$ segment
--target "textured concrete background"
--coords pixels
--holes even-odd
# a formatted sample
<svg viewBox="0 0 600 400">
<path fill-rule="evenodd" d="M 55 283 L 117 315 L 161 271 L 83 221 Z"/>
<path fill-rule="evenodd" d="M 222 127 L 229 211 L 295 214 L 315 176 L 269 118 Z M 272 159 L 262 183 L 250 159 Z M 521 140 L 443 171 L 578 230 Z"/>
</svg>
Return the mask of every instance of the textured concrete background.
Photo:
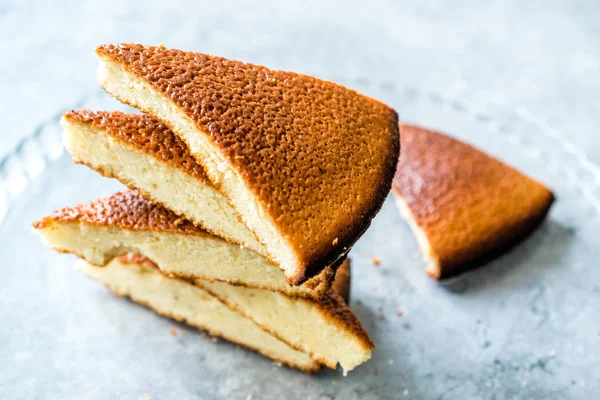
<svg viewBox="0 0 600 400">
<path fill-rule="evenodd" d="M 600 23 L 600 3 L 596 0 L 495 0 L 442 1 L 438 0 L 400 1 L 371 0 L 358 5 L 348 1 L 222 1 L 206 3 L 199 1 L 63 1 L 59 2 L 1 0 L 0 6 L 0 114 L 2 123 L 0 157 L 13 148 L 19 139 L 31 133 L 41 121 L 69 107 L 87 93 L 96 90 L 94 46 L 106 42 L 132 41 L 188 48 L 316 74 L 329 68 L 340 74 L 362 75 L 395 80 L 400 65 L 410 64 L 416 70 L 440 71 L 449 83 L 463 81 L 472 88 L 485 91 L 510 104 L 523 105 L 544 118 L 584 149 L 594 161 L 600 162 Z"/>
</svg>

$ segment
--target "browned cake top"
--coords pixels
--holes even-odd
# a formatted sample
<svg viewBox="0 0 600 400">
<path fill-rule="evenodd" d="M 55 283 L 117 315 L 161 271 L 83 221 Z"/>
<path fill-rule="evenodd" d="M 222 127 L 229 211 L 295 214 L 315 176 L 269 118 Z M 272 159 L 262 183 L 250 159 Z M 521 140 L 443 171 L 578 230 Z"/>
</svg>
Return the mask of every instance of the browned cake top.
<svg viewBox="0 0 600 400">
<path fill-rule="evenodd" d="M 202 167 L 197 163 L 190 153 L 185 143 L 165 125 L 153 118 L 145 114 L 126 114 L 118 111 L 108 112 L 103 111 L 97 112 L 86 110 L 66 112 L 63 116 L 72 123 L 77 123 L 101 130 L 117 140 L 140 151 L 150 155 L 168 164 L 180 169 L 185 173 L 193 176 L 200 181 L 207 182 L 207 178 Z"/>
<path fill-rule="evenodd" d="M 54 212 L 41 220 L 34 223 L 35 229 L 41 229 L 55 221 L 64 222 L 78 222 L 98 226 L 115 226 L 127 229 L 146 231 L 156 231 L 203 235 L 208 233 L 185 220 L 182 219 L 168 209 L 144 199 L 138 192 L 131 190 L 126 190 L 98 200 L 72 207 L 65 207 Z"/>
<path fill-rule="evenodd" d="M 351 333 L 360 340 L 363 348 L 371 350 L 375 347 L 368 334 L 357 317 L 350 309 L 342 297 L 336 291 L 330 291 L 320 299 L 315 301 L 315 303 L 323 314 L 327 316 L 328 320 L 339 328 Z"/>
<path fill-rule="evenodd" d="M 419 127 L 404 124 L 400 126 L 402 136 L 403 151 L 393 183 L 393 190 L 403 197 L 412 213 L 416 223 L 425 233 L 441 269 L 439 278 L 459 272 L 469 263 L 488 256 L 495 252 L 533 227 L 544 217 L 553 201 L 553 194 L 547 188 L 512 168 L 469 145 L 439 133 Z"/>
<path fill-rule="evenodd" d="M 336 272 L 335 278 L 332 284 L 331 289 L 342 297 L 347 304 L 349 304 L 350 296 L 351 272 L 350 260 L 348 257 L 338 268 Z"/>
<path fill-rule="evenodd" d="M 384 104 L 333 83 L 294 73 L 273 70 L 263 67 L 199 53 L 138 45 L 101 45 L 96 52 L 103 59 L 122 64 L 124 68 L 147 82 L 170 99 L 189 116 L 199 130 L 205 133 L 242 177 L 280 231 L 296 249 L 298 257 L 311 267 L 319 268 L 339 257 L 364 231 L 382 204 L 390 188 L 399 152 L 399 140 L 396 113 Z"/>
</svg>

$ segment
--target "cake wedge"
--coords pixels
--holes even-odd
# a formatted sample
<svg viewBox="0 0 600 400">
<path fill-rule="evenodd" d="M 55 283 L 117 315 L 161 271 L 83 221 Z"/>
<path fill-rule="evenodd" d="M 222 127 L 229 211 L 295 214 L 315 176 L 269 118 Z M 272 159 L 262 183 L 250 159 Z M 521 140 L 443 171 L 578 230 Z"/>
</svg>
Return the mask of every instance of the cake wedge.
<svg viewBox="0 0 600 400">
<path fill-rule="evenodd" d="M 307 353 L 315 360 L 335 370 L 339 363 L 345 374 L 369 359 L 374 346 L 360 322 L 337 293 L 330 291 L 319 300 L 289 297 L 282 293 L 230 285 L 220 282 L 199 281 L 198 285 L 230 307 L 253 321 L 265 330 L 294 348 Z"/>
<path fill-rule="evenodd" d="M 86 263 L 80 264 L 87 275 L 104 283 L 116 293 L 130 297 L 135 301 L 147 305 L 164 315 L 180 319 L 234 342 L 244 344 L 274 359 L 295 359 L 287 365 L 311 371 L 304 358 L 307 353 L 312 360 L 334 369 L 340 364 L 345 374 L 370 358 L 373 345 L 368 335 L 356 317 L 347 306 L 348 292 L 337 293 L 333 288 L 320 301 L 288 296 L 282 293 L 225 284 L 215 287 L 214 283 L 164 276 L 158 266 L 145 257 L 135 254 L 129 254 L 112 260 L 106 267 L 92 266 Z M 350 264 L 346 259 L 339 268 L 345 272 L 339 275 L 337 287 L 347 287 L 346 279 L 350 277 Z M 257 340 L 265 338 L 253 326 L 250 330 L 248 320 L 271 336 L 266 343 L 260 344 Z M 231 306 L 241 299 L 249 304 L 244 310 Z M 274 337 L 282 341 L 274 347 L 278 354 L 269 353 L 268 347 L 274 345 Z M 248 337 L 244 339 L 244 329 L 249 329 Z M 263 316 L 262 320 L 255 320 L 256 316 Z M 244 320 L 242 327 L 239 322 L 240 318 Z M 220 304 L 214 304 L 215 298 Z"/>
<path fill-rule="evenodd" d="M 130 298 L 135 302 L 143 305 L 160 314 L 188 324 L 235 343 L 256 351 L 264 356 L 291 367 L 299 369 L 307 373 L 317 372 L 321 366 L 306 354 L 294 349 L 263 330 L 251 320 L 232 310 L 204 290 L 188 281 L 164 276 L 151 261 L 143 257 L 134 255 L 115 258 L 105 267 L 92 266 L 81 259 L 76 265 L 87 276 L 104 284 L 117 295 Z"/>
<path fill-rule="evenodd" d="M 136 190 L 146 198 L 156 204 L 161 204 L 181 217 L 206 230 L 230 242 L 250 249 L 265 257 L 270 258 L 266 250 L 238 218 L 226 199 L 209 181 L 203 169 L 191 155 L 184 142 L 171 132 L 165 125 L 145 114 L 127 114 L 119 112 L 96 112 L 84 110 L 64 113 L 61 123 L 64 129 L 63 142 L 75 162 L 87 165 L 107 177 L 116 178 L 130 188 Z"/>
<path fill-rule="evenodd" d="M 204 243 L 191 223 L 176 218 L 171 212 L 149 202 L 134 191 L 127 191 L 87 204 L 59 210 L 35 225 L 52 248 L 75 254 L 87 261 L 94 260 L 100 271 L 115 258 L 133 253 L 146 257 L 153 261 L 161 274 L 174 279 L 184 280 L 209 293 L 231 309 L 250 319 L 264 330 L 293 348 L 309 355 L 313 360 L 334 369 L 340 364 L 345 373 L 369 359 L 373 345 L 362 325 L 346 304 L 340 295 L 328 288 L 319 299 L 301 297 L 303 286 L 287 287 L 281 270 L 269 264 L 271 271 L 281 278 L 281 287 L 252 290 L 245 286 L 256 286 L 256 280 L 249 283 L 243 279 L 263 276 L 263 271 L 253 271 L 257 266 L 251 266 L 248 274 L 248 260 L 243 257 L 237 260 L 229 254 L 235 249 L 260 258 L 256 253 L 228 244 L 227 253 L 210 242 Z M 206 271 L 228 271 L 235 284 L 215 285 L 216 280 L 206 280 L 193 271 L 200 262 Z M 342 293 L 347 291 L 348 284 L 337 284 Z M 339 279 L 349 279 L 348 273 L 341 273 Z M 221 240 L 207 233 L 202 233 L 213 240 Z M 155 234 L 168 232 L 169 236 Z M 244 308 L 239 307 L 239 303 L 244 303 Z"/>
<path fill-rule="evenodd" d="M 229 201 L 242 221 L 265 247 L 272 259 L 283 270 L 290 285 L 299 285 L 318 273 L 325 267 L 341 260 L 367 228 L 389 192 L 400 149 L 396 112 L 384 104 L 339 85 L 304 75 L 276 70 L 199 53 L 134 44 L 102 45 L 95 50 L 100 59 L 99 82 L 106 91 L 124 103 L 134 106 L 161 121 L 183 140 L 198 163 L 202 165 L 210 181 Z"/>
<path fill-rule="evenodd" d="M 413 125 L 401 124 L 400 128 L 403 142 L 403 155 L 399 162 L 392 189 L 400 212 L 412 228 L 426 262 L 426 272 L 434 278 L 441 279 L 450 277 L 482 264 L 513 246 L 534 230 L 544 219 L 554 200 L 553 193 L 543 185 L 482 151 L 443 134 Z"/>
<path fill-rule="evenodd" d="M 336 269 L 328 266 L 318 275 L 299 286 L 288 285 L 283 272 L 265 258 L 250 250 L 231 243 L 206 231 L 179 217 L 171 211 L 149 201 L 133 190 L 126 190 L 98 200 L 72 207 L 65 207 L 34 223 L 34 227 L 50 247 L 60 251 L 74 253 L 93 265 L 104 266 L 114 258 L 130 252 L 139 253 L 153 260 L 165 274 L 186 278 L 222 281 L 233 284 L 283 292 L 289 295 L 320 298 L 328 291 Z"/>
</svg>

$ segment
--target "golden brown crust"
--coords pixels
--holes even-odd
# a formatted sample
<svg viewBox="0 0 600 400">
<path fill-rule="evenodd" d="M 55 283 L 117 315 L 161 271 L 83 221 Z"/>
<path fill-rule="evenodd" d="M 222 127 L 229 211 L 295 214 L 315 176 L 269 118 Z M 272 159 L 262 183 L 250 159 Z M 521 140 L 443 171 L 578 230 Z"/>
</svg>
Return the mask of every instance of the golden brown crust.
<svg viewBox="0 0 600 400">
<path fill-rule="evenodd" d="M 536 227 L 544 218 L 554 200 L 552 192 L 538 182 L 471 146 L 439 133 L 415 126 L 401 124 L 400 128 L 402 136 L 403 154 L 399 162 L 393 185 L 393 191 L 405 201 L 417 225 L 425 234 L 438 265 L 437 270 L 428 271 L 435 279 L 446 278 L 476 266 L 514 245 Z"/>
<path fill-rule="evenodd" d="M 139 231 L 164 232 L 192 235 L 209 235 L 215 239 L 224 240 L 207 232 L 162 206 L 146 199 L 138 192 L 134 190 L 126 190 L 95 201 L 78 205 L 74 207 L 66 207 L 58 210 L 40 220 L 33 223 L 34 229 L 43 229 L 57 223 L 80 223 L 91 226 L 114 227 Z M 333 265 L 325 268 L 317 275 L 305 282 L 306 288 L 311 289 L 310 298 L 319 298 L 325 294 L 331 286 L 337 265 Z M 246 286 L 245 281 L 228 281 L 231 285 Z M 111 176 L 100 168 L 99 173 Z M 64 249 L 57 249 L 58 251 L 75 253 Z"/>
<path fill-rule="evenodd" d="M 211 335 L 224 338 L 228 341 L 245 348 L 258 353 L 267 358 L 275 361 L 292 368 L 298 369 L 310 375 L 314 374 L 321 369 L 321 365 L 316 364 L 314 368 L 307 368 L 282 359 L 278 359 L 275 355 L 258 348 L 252 348 L 236 341 L 232 338 L 228 337 L 220 332 L 198 324 L 193 323 L 184 318 L 174 315 L 168 311 L 157 308 L 142 300 L 137 299 L 129 294 L 120 292 L 118 289 L 114 289 L 105 284 L 106 287 L 113 292 L 113 294 L 119 297 L 125 297 L 130 299 L 136 303 L 150 309 L 158 314 L 207 332 Z"/>
<path fill-rule="evenodd" d="M 99 57 L 119 64 L 154 87 L 187 114 L 201 132 L 206 132 L 212 144 L 218 148 L 266 210 L 270 219 L 294 249 L 304 268 L 289 280 L 293 284 L 301 283 L 344 255 L 367 228 L 389 192 L 399 152 L 399 141 L 396 112 L 381 103 L 335 84 L 310 77 L 198 53 L 137 45 L 102 45 L 96 49 Z"/>
<path fill-rule="evenodd" d="M 72 111 L 63 114 L 63 118 L 73 125 L 85 126 L 96 129 L 109 136 L 131 150 L 140 152 L 179 170 L 184 174 L 189 175 L 204 185 L 210 184 L 202 166 L 197 163 L 190 153 L 185 143 L 163 124 L 146 114 L 127 114 L 116 111 L 109 112 L 84 110 Z M 152 196 L 146 191 L 140 188 L 133 182 L 123 176 L 118 176 L 109 169 L 99 165 L 92 165 L 86 161 L 73 156 L 73 162 L 84 165 L 106 177 L 116 179 L 132 190 L 138 191 L 143 197 L 156 204 L 169 208 L 162 202 Z M 213 231 L 203 226 L 199 225 L 203 229 L 231 243 L 238 245 L 244 245 L 224 236 L 221 232 Z M 267 258 L 271 263 L 275 263 L 268 253 L 262 251 L 260 255 Z"/>
<path fill-rule="evenodd" d="M 70 111 L 63 114 L 64 118 L 74 124 L 86 125 L 99 129 L 124 145 L 144 153 L 148 154 L 162 162 L 178 169 L 204 183 L 209 183 L 202 167 L 195 161 L 184 142 L 178 137 L 165 125 L 145 114 L 127 114 L 116 111 L 109 112 L 103 111 L 96 112 L 88 110 Z"/>
<path fill-rule="evenodd" d="M 322 296 L 326 291 L 330 289 L 331 285 L 334 280 L 336 272 L 336 266 L 329 266 L 324 269 L 317 275 L 304 282 L 303 285 L 315 293 L 313 297 L 318 298 Z"/>
<path fill-rule="evenodd" d="M 117 111 L 111 112 L 82 110 L 68 112 L 62 115 L 72 124 L 86 125 L 100 130 L 126 146 L 149 155 L 180 170 L 184 173 L 192 176 L 204 184 L 208 183 L 204 170 L 190 155 L 186 145 L 163 124 L 144 114 L 125 114 Z M 136 191 L 150 202 L 168 209 L 163 203 L 135 185 L 136 184 L 121 176 L 117 176 L 109 169 L 98 166 L 93 166 L 83 160 L 74 158 L 74 162 L 85 165 L 106 177 L 117 179 L 130 189 Z M 303 284 L 308 288 L 314 290 L 315 297 L 319 297 L 328 290 L 335 274 L 336 265 L 332 265 L 324 269 Z M 207 230 L 211 233 L 232 244 L 241 245 L 216 232 Z M 275 263 L 268 254 L 260 254 L 270 262 Z M 139 136 L 135 134 L 139 131 Z"/>
<path fill-rule="evenodd" d="M 369 336 L 359 320 L 350 309 L 342 297 L 334 291 L 330 291 L 319 300 L 314 300 L 320 312 L 327 316 L 330 322 L 336 325 L 341 329 L 350 333 L 358 339 L 365 350 L 371 350 L 375 347 Z"/>
<path fill-rule="evenodd" d="M 350 296 L 351 272 L 350 258 L 347 258 L 340 266 L 337 271 L 331 287 L 332 291 L 336 293 L 344 300 L 346 304 L 349 304 Z"/>
<path fill-rule="evenodd" d="M 41 229 L 55 222 L 76 222 L 94 226 L 111 226 L 140 231 L 153 231 L 170 232 L 182 234 L 203 235 L 210 235 L 206 231 L 181 218 L 169 210 L 159 205 L 154 204 L 143 197 L 136 191 L 126 190 L 101 199 L 71 207 L 66 207 L 55 211 L 48 216 L 39 221 L 33 223 L 34 228 Z"/>
</svg>

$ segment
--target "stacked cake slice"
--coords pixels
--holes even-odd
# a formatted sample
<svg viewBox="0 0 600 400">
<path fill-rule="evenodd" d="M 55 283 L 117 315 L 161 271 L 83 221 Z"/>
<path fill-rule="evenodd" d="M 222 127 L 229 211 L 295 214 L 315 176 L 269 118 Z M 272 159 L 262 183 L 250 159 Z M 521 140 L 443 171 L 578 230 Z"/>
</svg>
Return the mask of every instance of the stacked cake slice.
<svg viewBox="0 0 600 400">
<path fill-rule="evenodd" d="M 70 111 L 63 116 L 64 142 L 75 162 L 85 164 L 105 176 L 117 178 L 130 189 L 89 203 L 61 209 L 33 224 L 52 248 L 80 256 L 82 270 L 116 292 L 160 312 L 241 344 L 285 364 L 311 373 L 323 365 L 348 371 L 369 359 L 374 344 L 347 305 L 350 271 L 346 255 L 379 210 L 391 186 L 399 151 L 399 138 L 396 112 L 383 104 L 338 85 L 315 78 L 201 54 L 139 45 L 109 45 L 98 47 L 100 84 L 112 95 L 148 114 L 125 114 L 117 112 Z"/>
<path fill-rule="evenodd" d="M 330 289 L 317 300 L 293 295 L 313 295 L 309 290 L 299 287 L 286 289 L 284 277 L 280 270 L 255 253 L 231 244 L 183 220 L 170 211 L 143 198 L 136 191 L 126 191 L 89 203 L 58 210 L 35 224 L 47 243 L 57 250 L 76 254 L 91 265 L 105 266 L 115 258 L 129 253 L 142 254 L 156 263 L 155 273 L 192 285 L 216 298 L 238 313 L 249 318 L 263 329 L 292 347 L 310 355 L 314 360 L 333 368 L 339 363 L 347 371 L 368 359 L 373 346 L 359 322 L 347 307 L 342 298 Z M 108 272 L 91 272 L 95 267 L 86 267 L 88 274 L 101 280 L 114 290 L 127 293 L 136 301 L 138 295 L 114 285 Z M 253 279 L 239 280 L 234 276 L 237 270 L 240 276 L 252 276 Z M 142 299 L 154 308 L 161 309 L 149 300 Z M 118 269 L 123 262 L 116 262 L 112 269 Z M 211 325 L 201 325 L 210 330 Z M 167 309 L 164 313 L 176 313 Z"/>
<path fill-rule="evenodd" d="M 303 352 L 296 350 L 258 326 L 254 322 L 228 307 L 201 287 L 183 279 L 167 278 L 157 269 L 155 264 L 141 256 L 125 256 L 114 259 L 107 266 L 100 268 L 81 261 L 78 265 L 86 275 L 103 283 L 118 295 L 127 297 L 154 310 L 158 313 L 207 331 L 213 335 L 218 336 L 253 350 L 280 363 L 311 373 L 320 370 L 320 364 Z"/>
</svg>

